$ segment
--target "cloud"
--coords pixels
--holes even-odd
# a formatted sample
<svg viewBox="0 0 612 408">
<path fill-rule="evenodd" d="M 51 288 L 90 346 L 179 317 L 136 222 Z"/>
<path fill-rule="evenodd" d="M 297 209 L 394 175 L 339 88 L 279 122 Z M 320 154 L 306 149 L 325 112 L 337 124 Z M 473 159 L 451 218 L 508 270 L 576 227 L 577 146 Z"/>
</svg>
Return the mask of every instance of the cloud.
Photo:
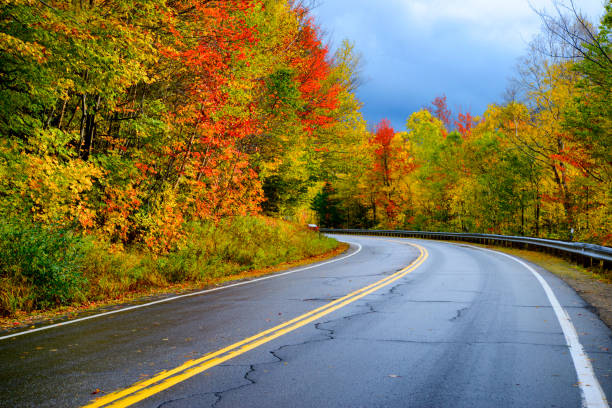
<svg viewBox="0 0 612 408">
<path fill-rule="evenodd" d="M 415 28 L 426 32 L 431 36 L 444 27 L 452 27 L 458 37 L 481 43 L 497 44 L 505 48 L 511 47 L 515 49 L 523 47 L 525 38 L 529 38 L 539 28 L 539 22 L 527 3 L 511 1 L 498 2 L 483 0 L 450 1 L 446 0 L 413 0 L 398 2 L 404 13 L 407 20 L 411 22 Z"/>
<path fill-rule="evenodd" d="M 508 79 L 512 76 L 517 57 L 523 54 L 529 41 L 540 29 L 540 21 L 526 0 L 323 0 L 314 12 L 318 22 L 330 35 L 333 45 L 345 38 L 354 40 L 365 61 L 364 74 L 366 82 L 358 91 L 358 96 L 364 103 L 364 115 L 371 125 L 388 116 L 397 130 L 403 129 L 407 117 L 443 93 L 447 95 L 451 108 L 471 109 L 473 114 L 481 115 L 489 103 L 501 101 Z M 601 0 L 575 0 L 592 19 L 603 11 Z M 551 0 L 530 0 L 534 8 L 553 11 Z"/>
<path fill-rule="evenodd" d="M 545 10 L 550 13 L 555 13 L 553 0 L 543 0 L 498 1 L 490 0 L 392 0 L 396 7 L 402 10 L 405 19 L 421 30 L 425 30 L 434 35 L 436 30 L 443 26 L 451 26 L 458 31 L 458 36 L 466 36 L 473 41 L 496 44 L 504 48 L 523 49 L 526 43 L 540 30 L 541 22 L 534 10 Z M 603 9 L 602 0 L 584 0 L 576 2 L 577 9 L 584 11 L 592 20 L 597 20 Z"/>
</svg>

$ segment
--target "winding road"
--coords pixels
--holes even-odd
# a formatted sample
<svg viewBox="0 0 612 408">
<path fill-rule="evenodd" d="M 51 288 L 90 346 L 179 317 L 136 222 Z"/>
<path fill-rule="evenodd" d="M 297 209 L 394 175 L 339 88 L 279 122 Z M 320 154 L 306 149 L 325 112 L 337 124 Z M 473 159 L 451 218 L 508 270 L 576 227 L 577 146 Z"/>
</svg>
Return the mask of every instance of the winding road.
<svg viewBox="0 0 612 408">
<path fill-rule="evenodd" d="M 304 407 L 608 407 L 604 395 L 612 396 L 612 333 L 577 294 L 559 278 L 538 267 L 497 252 L 461 244 L 411 239 L 335 236 L 351 244 L 349 251 L 336 259 L 270 276 L 178 298 L 167 298 L 124 310 L 21 332 L 0 332 L 0 407 L 12 407 Z"/>
</svg>

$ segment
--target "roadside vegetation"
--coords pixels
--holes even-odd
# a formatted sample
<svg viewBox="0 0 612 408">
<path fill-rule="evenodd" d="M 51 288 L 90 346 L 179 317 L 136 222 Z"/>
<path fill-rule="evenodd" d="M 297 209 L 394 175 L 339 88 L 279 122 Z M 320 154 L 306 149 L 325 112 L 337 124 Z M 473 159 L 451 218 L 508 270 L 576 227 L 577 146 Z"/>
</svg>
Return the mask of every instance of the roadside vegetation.
<svg viewBox="0 0 612 408">
<path fill-rule="evenodd" d="M 547 270 L 565 279 L 587 279 L 599 282 L 603 284 L 612 284 L 612 271 L 604 270 L 597 266 L 589 267 L 581 266 L 562 257 L 538 251 L 500 246 L 475 243 L 469 243 L 470 246 L 475 246 L 487 248 L 497 251 L 504 252 L 524 259 L 538 265 Z"/>
<path fill-rule="evenodd" d="M 60 305 L 77 305 L 102 304 L 107 301 L 176 288 L 192 288 L 208 286 L 243 277 L 242 272 L 260 273 L 273 271 L 269 268 L 282 264 L 290 265 L 298 261 L 313 259 L 329 253 L 338 247 L 338 242 L 291 223 L 267 217 L 256 216 L 225 219 L 220 222 L 197 223 L 186 227 L 186 236 L 179 248 L 164 255 L 153 254 L 149 251 L 132 248 L 125 250 L 113 250 L 112 246 L 91 236 L 82 236 L 65 229 L 53 228 L 34 228 L 30 225 L 3 224 L 0 234 L 0 263 L 3 273 L 0 289 L 0 313 L 5 316 L 13 316 L 17 313 L 48 309 Z"/>
</svg>

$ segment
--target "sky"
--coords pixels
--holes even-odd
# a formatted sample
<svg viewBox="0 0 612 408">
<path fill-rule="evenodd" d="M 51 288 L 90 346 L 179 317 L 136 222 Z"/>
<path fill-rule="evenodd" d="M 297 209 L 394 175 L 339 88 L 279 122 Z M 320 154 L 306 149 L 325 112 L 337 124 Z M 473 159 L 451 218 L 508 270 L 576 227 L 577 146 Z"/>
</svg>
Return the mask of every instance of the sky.
<svg viewBox="0 0 612 408">
<path fill-rule="evenodd" d="M 526 52 L 529 41 L 540 31 L 541 21 L 532 8 L 554 13 L 552 0 L 316 0 L 312 12 L 330 44 L 332 52 L 344 39 L 352 40 L 363 58 L 362 77 L 364 84 L 357 90 L 357 95 L 364 104 L 363 113 L 370 127 L 385 117 L 390 120 L 396 131 L 405 131 L 405 123 L 410 114 L 426 106 L 437 96 L 446 94 L 448 106 L 455 116 L 458 111 L 481 115 L 490 103 L 501 103 L 509 80 L 514 74 L 518 58 Z M 598 21 L 603 11 L 603 0 L 574 0 L 574 5 L 593 21 Z"/>
</svg>

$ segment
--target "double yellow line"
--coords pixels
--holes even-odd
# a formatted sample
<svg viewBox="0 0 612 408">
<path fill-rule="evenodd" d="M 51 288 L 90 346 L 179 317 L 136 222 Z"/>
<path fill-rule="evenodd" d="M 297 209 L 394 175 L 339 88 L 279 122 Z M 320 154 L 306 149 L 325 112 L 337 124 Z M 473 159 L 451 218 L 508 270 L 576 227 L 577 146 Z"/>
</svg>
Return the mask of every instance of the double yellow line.
<svg viewBox="0 0 612 408">
<path fill-rule="evenodd" d="M 419 256 L 410 265 L 395 273 L 376 282 L 293 319 L 226 347 L 195 360 L 189 360 L 180 366 L 168 371 L 163 371 L 151 378 L 137 383 L 123 390 L 117 391 L 97 399 L 88 404 L 84 408 L 111 407 L 127 407 L 145 399 L 222 363 L 312 322 L 376 291 L 405 276 L 420 266 L 429 257 L 426 249 L 416 244 L 409 243 L 419 250 Z"/>
</svg>

